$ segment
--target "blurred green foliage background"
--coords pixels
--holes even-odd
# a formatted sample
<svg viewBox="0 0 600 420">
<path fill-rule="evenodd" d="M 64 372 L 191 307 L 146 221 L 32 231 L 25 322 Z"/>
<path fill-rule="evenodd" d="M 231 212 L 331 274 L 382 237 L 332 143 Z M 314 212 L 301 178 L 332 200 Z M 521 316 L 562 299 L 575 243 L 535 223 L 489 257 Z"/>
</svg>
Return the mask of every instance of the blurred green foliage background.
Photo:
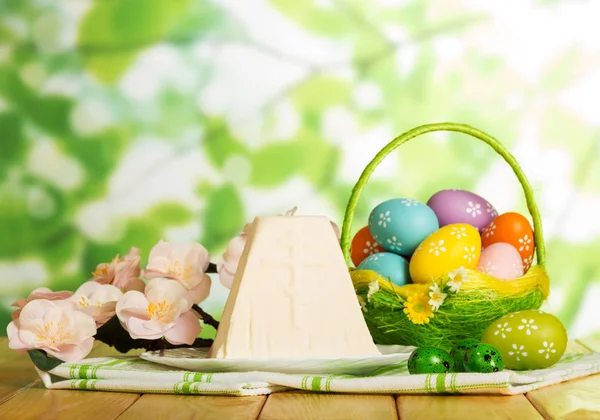
<svg viewBox="0 0 600 420">
<path fill-rule="evenodd" d="M 553 292 L 546 308 L 561 317 L 573 337 L 600 331 L 600 138 L 596 133 L 600 118 L 600 33 L 596 28 L 600 5 L 593 1 L 325 0 L 1 0 L 0 5 L 0 325 L 4 334 L 12 301 L 41 286 L 72 290 L 88 278 L 96 265 L 137 245 L 145 256 L 158 240 L 201 242 L 217 260 L 229 239 L 257 214 L 278 214 L 298 204 L 300 214 L 323 214 L 340 223 L 350 190 L 369 159 L 396 135 L 422 123 L 445 121 L 469 123 L 501 139 L 519 160 L 535 188 L 544 219 Z M 522 193 L 506 165 L 486 146 L 460 135 L 430 135 L 403 147 L 381 165 L 362 196 L 354 230 L 364 226 L 370 208 L 385 199 L 402 196 L 424 200 L 441 188 L 466 188 L 487 197 L 500 211 L 525 211 Z M 228 292 L 215 277 L 211 296 L 203 306 L 219 316 Z"/>
</svg>

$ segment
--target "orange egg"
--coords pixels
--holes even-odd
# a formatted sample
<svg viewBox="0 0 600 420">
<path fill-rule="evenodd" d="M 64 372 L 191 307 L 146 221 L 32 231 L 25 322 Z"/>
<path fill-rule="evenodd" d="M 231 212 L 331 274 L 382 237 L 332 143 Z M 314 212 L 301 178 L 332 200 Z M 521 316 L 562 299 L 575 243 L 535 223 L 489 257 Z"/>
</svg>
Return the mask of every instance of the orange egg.
<svg viewBox="0 0 600 420">
<path fill-rule="evenodd" d="M 358 231 L 354 237 L 351 244 L 351 258 L 356 268 L 364 259 L 373 254 L 385 251 L 373 237 L 370 232 L 368 226 L 365 226 Z"/>
<path fill-rule="evenodd" d="M 496 217 L 484 230 L 481 235 L 483 248 L 492 244 L 502 242 L 510 244 L 518 250 L 522 259 L 525 272 L 531 267 L 535 248 L 533 230 L 530 223 L 523 215 L 513 212 L 509 212 Z"/>
</svg>

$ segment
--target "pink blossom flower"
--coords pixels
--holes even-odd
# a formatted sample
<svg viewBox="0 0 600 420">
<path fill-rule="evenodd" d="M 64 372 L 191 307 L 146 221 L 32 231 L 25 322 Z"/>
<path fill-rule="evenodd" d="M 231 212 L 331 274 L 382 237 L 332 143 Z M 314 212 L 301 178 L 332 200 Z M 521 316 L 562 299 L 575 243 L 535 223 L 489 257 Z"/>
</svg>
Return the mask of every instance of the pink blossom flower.
<svg viewBox="0 0 600 420">
<path fill-rule="evenodd" d="M 226 251 L 221 255 L 221 260 L 217 265 L 217 269 L 220 281 L 226 288 L 231 289 L 233 283 L 233 279 L 246 243 L 248 232 L 251 224 L 246 224 L 241 234 L 231 239 L 227 246 Z"/>
<path fill-rule="evenodd" d="M 191 309 L 192 304 L 189 300 L 187 290 L 179 283 L 169 279 L 156 278 L 149 281 L 144 293 L 136 291 L 129 291 L 117 302 L 116 311 L 117 315 L 122 325 L 129 333 L 132 338 L 154 340 L 164 336 L 166 340 L 175 345 L 184 344 L 192 344 L 202 329 L 199 322 L 199 315 Z"/>
<path fill-rule="evenodd" d="M 110 284 L 118 288 L 123 292 L 133 290 L 143 291 L 145 287 L 145 283 L 140 278 L 140 250 L 134 247 L 121 259 L 118 254 L 111 262 L 98 264 L 96 270 L 92 274 L 94 277 L 90 280 L 102 284 Z"/>
<path fill-rule="evenodd" d="M 40 299 L 44 299 L 52 301 L 59 300 L 63 300 L 68 298 L 72 296 L 74 292 L 68 291 L 64 291 L 54 292 L 50 289 L 45 287 L 35 289 L 26 299 L 22 299 L 15 301 L 10 305 L 18 308 L 11 315 L 13 321 L 18 319 L 22 308 L 28 303 L 34 300 Z"/>
<path fill-rule="evenodd" d="M 78 305 L 83 312 L 93 317 L 96 322 L 97 329 L 103 325 L 115 315 L 117 301 L 123 294 L 119 288 L 109 284 L 102 284 L 92 281 L 88 281 L 81 286 L 70 299 Z"/>
<path fill-rule="evenodd" d="M 7 333 L 9 340 L 9 347 L 21 352 L 34 349 L 39 349 L 44 351 L 48 354 L 66 362 L 76 362 L 88 355 L 92 348 L 95 335 L 97 331 L 94 319 L 90 316 L 80 311 L 74 303 L 68 300 L 54 301 L 43 299 L 38 299 L 25 304 L 17 320 L 10 323 L 7 328 Z"/>
<path fill-rule="evenodd" d="M 148 279 L 160 277 L 175 280 L 187 290 L 193 303 L 198 303 L 204 300 L 210 294 L 211 280 L 205 272 L 210 262 L 210 256 L 207 250 L 201 245 L 197 243 L 187 243 L 175 245 L 165 242 L 161 240 L 150 252 L 148 265 L 143 272 L 143 276 Z"/>
</svg>

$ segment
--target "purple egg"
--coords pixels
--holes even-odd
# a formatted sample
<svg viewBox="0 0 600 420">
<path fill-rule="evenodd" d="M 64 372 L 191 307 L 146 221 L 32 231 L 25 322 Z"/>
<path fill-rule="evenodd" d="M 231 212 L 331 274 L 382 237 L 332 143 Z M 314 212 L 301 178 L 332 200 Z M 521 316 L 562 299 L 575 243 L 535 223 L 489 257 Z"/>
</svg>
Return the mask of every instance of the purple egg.
<svg viewBox="0 0 600 420">
<path fill-rule="evenodd" d="M 498 214 L 493 205 L 483 198 L 471 192 L 464 190 L 451 189 L 439 191 L 428 200 L 427 204 L 435 213 L 439 221 L 440 228 L 447 225 L 459 223 L 464 223 L 472 225 L 481 232 L 487 227 Z"/>
</svg>

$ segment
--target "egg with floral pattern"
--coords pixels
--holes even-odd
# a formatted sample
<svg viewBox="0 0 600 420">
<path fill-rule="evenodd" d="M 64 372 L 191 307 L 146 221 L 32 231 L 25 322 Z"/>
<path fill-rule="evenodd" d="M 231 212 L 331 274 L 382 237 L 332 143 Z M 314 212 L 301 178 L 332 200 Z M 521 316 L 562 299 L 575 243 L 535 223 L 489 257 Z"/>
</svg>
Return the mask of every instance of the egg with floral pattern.
<svg viewBox="0 0 600 420">
<path fill-rule="evenodd" d="M 427 205 L 432 208 L 438 218 L 440 227 L 451 224 L 464 223 L 469 224 L 482 231 L 498 214 L 493 205 L 482 197 L 469 191 L 456 189 L 441 190 L 435 194 L 428 200 Z"/>
<path fill-rule="evenodd" d="M 513 212 L 507 212 L 497 217 L 486 227 L 482 233 L 482 242 L 484 249 L 492 244 L 501 242 L 510 244 L 520 253 L 524 268 L 524 272 L 528 271 L 532 264 L 535 247 L 533 230 L 530 223 L 523 215 Z"/>
<path fill-rule="evenodd" d="M 374 208 L 370 215 L 368 224 L 370 232 L 379 244 L 388 251 L 405 256 L 410 256 L 424 239 L 439 228 L 438 220 L 433 210 L 426 205 L 418 201 L 406 198 L 399 198 L 386 201 Z"/>
<path fill-rule="evenodd" d="M 359 230 L 353 238 L 351 244 L 351 258 L 356 268 L 364 259 L 373 254 L 385 251 L 373 237 L 370 232 L 368 225 Z"/>
<path fill-rule="evenodd" d="M 551 314 L 536 310 L 526 310 L 509 314 L 493 322 L 484 332 L 481 341 L 494 346 L 501 352 L 505 368 L 517 370 L 548 368 L 560 360 L 565 352 L 568 338 L 566 330 L 560 320 Z"/>
<path fill-rule="evenodd" d="M 480 258 L 477 266 L 477 270 L 495 277 L 502 280 L 510 280 L 521 277 L 524 271 L 521 255 L 515 247 L 506 243 L 498 242 L 491 245 L 482 250 Z"/>
<path fill-rule="evenodd" d="M 433 279 L 463 267 L 467 269 L 474 269 L 480 257 L 481 251 L 481 240 L 478 230 L 473 226 L 466 224 L 452 224 L 441 228 L 426 238 L 419 246 L 413 255 L 409 265 L 411 280 L 416 283 L 428 283 Z"/>
<path fill-rule="evenodd" d="M 357 268 L 359 270 L 369 270 L 374 271 L 381 275 L 383 278 L 391 280 L 395 285 L 402 286 L 410 282 L 409 269 L 409 263 L 402 257 L 394 253 L 382 252 L 371 255 L 368 257 L 359 264 Z"/>
</svg>

